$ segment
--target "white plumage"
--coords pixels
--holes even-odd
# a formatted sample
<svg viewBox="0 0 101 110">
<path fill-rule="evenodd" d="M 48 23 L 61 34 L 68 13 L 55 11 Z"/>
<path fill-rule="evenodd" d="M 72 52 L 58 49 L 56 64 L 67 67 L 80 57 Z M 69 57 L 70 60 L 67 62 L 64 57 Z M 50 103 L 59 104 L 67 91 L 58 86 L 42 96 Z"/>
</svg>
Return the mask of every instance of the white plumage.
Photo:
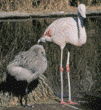
<svg viewBox="0 0 101 110">
<path fill-rule="evenodd" d="M 29 50 L 24 52 L 20 52 L 17 56 L 15 56 L 14 60 L 8 64 L 7 68 L 8 72 L 10 75 L 15 77 L 17 81 L 22 81 L 20 80 L 24 81 L 24 80 L 28 82 L 28 84 L 32 81 L 36 79 L 44 73 L 47 67 L 47 61 L 45 53 L 45 51 L 42 45 L 36 45 L 32 46 Z M 28 88 L 27 86 L 26 91 L 26 96 L 28 92 L 27 88 L 28 90 Z M 27 106 L 27 98 L 26 101 L 25 106 Z"/>
<path fill-rule="evenodd" d="M 53 42 L 60 46 L 61 52 L 61 61 L 60 65 L 61 81 L 61 102 L 62 104 L 66 104 L 67 103 L 63 102 L 63 69 L 62 64 L 63 50 L 66 44 L 66 43 L 70 43 L 76 46 L 80 46 L 86 43 L 86 39 L 87 39 L 85 28 L 83 24 L 83 19 L 81 18 L 86 18 L 86 8 L 84 4 L 80 4 L 77 9 L 78 16 L 77 17 L 77 18 L 68 17 L 57 19 L 59 20 L 56 20 L 51 24 L 47 27 L 43 35 L 38 41 L 39 42 L 37 43 L 42 42 L 48 41 Z M 70 52 L 68 51 L 67 61 L 66 68 L 68 78 L 69 94 L 69 104 L 76 104 L 78 103 L 73 103 L 71 100 L 71 93 L 70 82 L 69 69 L 70 71 L 69 66 L 69 62 Z"/>
</svg>

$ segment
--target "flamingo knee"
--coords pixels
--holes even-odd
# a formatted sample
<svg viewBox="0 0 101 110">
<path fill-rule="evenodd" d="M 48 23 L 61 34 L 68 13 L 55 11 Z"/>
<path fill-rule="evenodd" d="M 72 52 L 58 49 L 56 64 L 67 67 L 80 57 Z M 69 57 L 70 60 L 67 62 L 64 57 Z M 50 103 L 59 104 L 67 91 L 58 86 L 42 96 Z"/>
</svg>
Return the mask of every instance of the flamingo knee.
<svg viewBox="0 0 101 110">
<path fill-rule="evenodd" d="M 70 72 L 69 63 L 68 65 L 67 63 L 66 68 L 67 73 Z"/>
<path fill-rule="evenodd" d="M 63 72 L 64 68 L 63 70 L 63 67 L 60 67 L 60 72 Z"/>
</svg>

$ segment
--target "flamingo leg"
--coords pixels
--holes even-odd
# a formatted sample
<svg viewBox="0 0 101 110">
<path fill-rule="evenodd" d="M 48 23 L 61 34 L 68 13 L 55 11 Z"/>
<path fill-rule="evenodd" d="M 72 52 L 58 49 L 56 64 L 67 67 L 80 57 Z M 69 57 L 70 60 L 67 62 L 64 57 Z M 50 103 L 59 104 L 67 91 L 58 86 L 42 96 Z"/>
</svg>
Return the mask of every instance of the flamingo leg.
<svg viewBox="0 0 101 110">
<path fill-rule="evenodd" d="M 69 70 L 70 72 L 69 66 L 69 62 L 70 52 L 68 51 L 67 61 L 66 68 L 68 80 L 69 94 L 69 98 L 68 103 L 64 102 L 63 99 L 63 72 L 62 61 L 63 53 L 63 49 L 61 49 L 61 59 L 60 68 L 61 82 L 61 104 L 65 105 L 72 104 L 79 104 L 76 102 L 72 102 L 71 99 L 71 92 L 70 81 Z"/>
<path fill-rule="evenodd" d="M 63 101 L 63 72 L 62 61 L 63 53 L 63 49 L 61 49 L 61 60 L 60 65 L 60 69 L 61 81 L 61 101 Z"/>
<path fill-rule="evenodd" d="M 27 104 L 28 92 L 28 85 L 27 85 L 25 93 L 26 93 L 25 96 L 25 106 L 23 107 L 28 108 L 33 108 L 35 106 L 33 105 L 29 105 Z"/>
<path fill-rule="evenodd" d="M 69 103 L 64 102 L 63 99 L 63 71 L 62 62 L 63 52 L 63 48 L 61 48 L 61 58 L 60 69 L 61 81 L 61 104 L 65 105 L 63 104 L 67 105 Z"/>
<path fill-rule="evenodd" d="M 69 100 L 71 100 L 71 88 L 70 83 L 70 79 L 69 70 L 70 72 L 69 64 L 70 52 L 68 51 L 67 61 L 66 68 L 68 80 L 68 84 L 69 92 Z"/>
<path fill-rule="evenodd" d="M 70 52 L 68 51 L 67 61 L 66 68 L 68 80 L 68 84 L 69 92 L 69 101 L 68 99 L 69 104 L 79 104 L 76 102 L 72 102 L 71 99 L 71 92 L 70 79 L 69 70 L 70 72 L 69 64 Z"/>
</svg>

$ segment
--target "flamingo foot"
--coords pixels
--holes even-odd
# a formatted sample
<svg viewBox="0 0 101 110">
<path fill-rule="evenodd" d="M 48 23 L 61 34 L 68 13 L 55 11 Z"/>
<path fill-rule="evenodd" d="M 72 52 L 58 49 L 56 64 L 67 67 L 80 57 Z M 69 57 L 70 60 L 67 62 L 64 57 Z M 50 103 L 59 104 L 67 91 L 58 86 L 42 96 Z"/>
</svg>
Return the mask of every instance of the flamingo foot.
<svg viewBox="0 0 101 110">
<path fill-rule="evenodd" d="M 27 105 L 27 104 L 23 107 L 28 108 L 34 108 L 34 105 Z"/>
<path fill-rule="evenodd" d="M 61 100 L 61 104 L 64 105 L 68 105 L 69 103 L 62 101 Z"/>
<path fill-rule="evenodd" d="M 60 72 L 63 72 L 63 67 L 60 67 Z"/>
<path fill-rule="evenodd" d="M 70 99 L 68 102 L 69 103 L 62 101 L 61 100 L 61 104 L 64 105 L 69 105 L 67 104 L 72 105 L 76 105 L 74 104 L 80 105 L 76 102 L 72 102 Z"/>
<path fill-rule="evenodd" d="M 70 100 L 68 100 L 69 104 L 74 105 L 76 104 L 79 105 L 77 102 L 73 102 Z"/>
</svg>

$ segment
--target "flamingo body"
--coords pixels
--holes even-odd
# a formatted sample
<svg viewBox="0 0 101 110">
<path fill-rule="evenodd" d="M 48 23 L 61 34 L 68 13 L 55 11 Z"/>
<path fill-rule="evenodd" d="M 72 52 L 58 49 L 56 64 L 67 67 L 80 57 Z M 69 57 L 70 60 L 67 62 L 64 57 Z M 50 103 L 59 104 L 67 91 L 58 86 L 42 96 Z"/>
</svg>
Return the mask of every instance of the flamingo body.
<svg viewBox="0 0 101 110">
<path fill-rule="evenodd" d="M 46 41 L 52 41 L 61 47 L 65 47 L 66 43 L 70 43 L 74 45 L 79 46 L 86 43 L 86 33 L 84 25 L 83 27 L 83 22 L 82 18 L 79 18 L 79 19 L 82 24 L 82 26 L 78 25 L 78 19 L 70 17 L 65 17 L 67 18 L 62 18 L 55 21 L 51 24 L 50 24 L 46 30 L 45 31 L 43 35 Z M 81 30 L 80 28 L 80 33 L 78 29 L 79 27 L 77 26 L 80 26 Z"/>
</svg>

